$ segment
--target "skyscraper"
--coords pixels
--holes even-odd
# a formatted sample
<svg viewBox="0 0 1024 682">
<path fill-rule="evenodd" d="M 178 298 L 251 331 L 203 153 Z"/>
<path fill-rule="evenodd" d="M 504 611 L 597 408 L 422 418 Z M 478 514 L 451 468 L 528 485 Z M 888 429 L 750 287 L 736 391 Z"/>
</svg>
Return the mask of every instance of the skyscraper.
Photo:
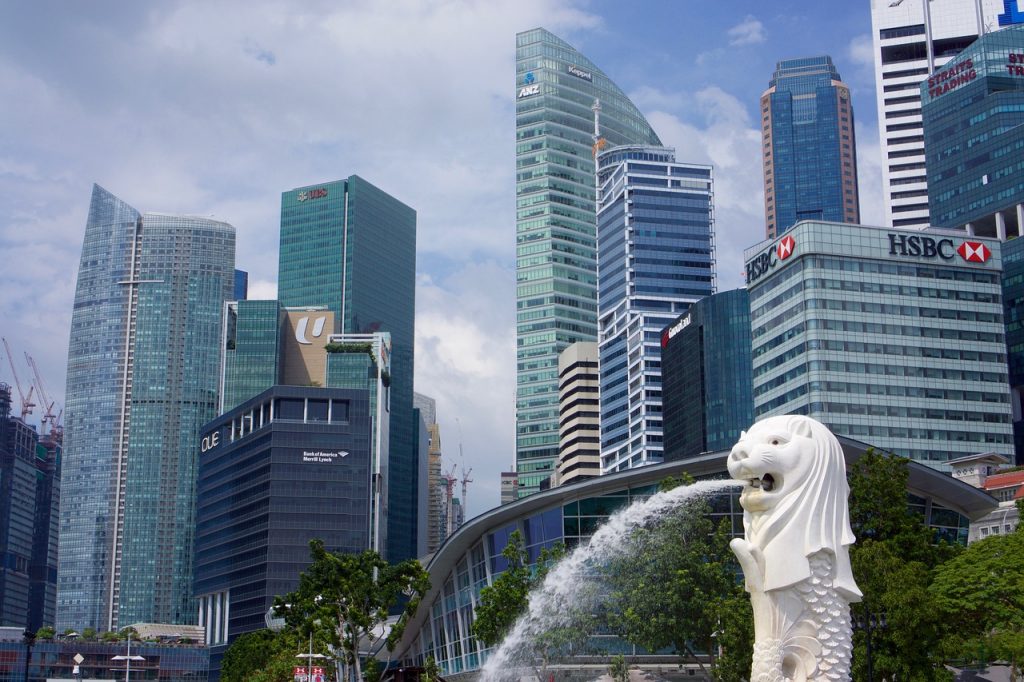
<svg viewBox="0 0 1024 682">
<path fill-rule="evenodd" d="M 234 284 L 235 230 L 230 224 L 208 218 L 139 212 L 99 186 L 94 186 L 85 232 L 72 317 L 66 395 L 63 489 L 60 511 L 60 552 L 57 627 L 110 629 L 136 622 L 183 623 L 194 619 L 191 590 L 197 444 L 200 426 L 216 415 L 223 306 L 231 297 Z"/>
<path fill-rule="evenodd" d="M 284 307 L 324 306 L 334 314 L 333 333 L 356 334 L 390 331 L 392 341 L 390 405 L 391 410 L 389 467 L 391 482 L 388 516 L 388 558 L 393 561 L 415 557 L 419 502 L 417 492 L 417 452 L 413 408 L 414 322 L 415 309 L 416 211 L 354 174 L 346 179 L 298 188 L 282 193 L 278 297 Z"/>
<path fill-rule="evenodd" d="M 878 115 L 886 224 L 896 227 L 924 228 L 930 224 L 924 141 L 922 129 L 920 83 L 975 40 L 979 34 L 1021 21 L 1020 15 L 1006 10 L 1014 4 L 1003 0 L 927 0 L 871 0 L 872 26 Z"/>
<path fill-rule="evenodd" d="M 560 435 L 558 464 L 552 485 L 562 485 L 600 475 L 600 399 L 599 351 L 597 342 L 578 342 L 571 345 L 559 355 L 559 393 Z"/>
<path fill-rule="evenodd" d="M 445 484 L 441 481 L 442 458 L 440 426 L 436 419 L 436 401 L 427 395 L 414 393 L 414 404 L 419 411 L 427 432 L 429 441 L 426 468 L 426 530 L 427 536 L 426 551 L 431 554 L 438 549 L 444 537 L 441 519 L 445 501 Z"/>
<path fill-rule="evenodd" d="M 606 473 L 663 461 L 661 362 L 661 331 L 696 301 L 715 292 L 713 224 L 713 184 L 711 167 L 676 162 L 672 149 L 643 146 L 622 146 L 602 152 L 598 157 L 598 246 L 601 413 L 601 472 Z"/>
<path fill-rule="evenodd" d="M 558 454 L 558 354 L 573 342 L 597 340 L 595 145 L 592 107 L 597 99 L 601 107 L 601 132 L 608 145 L 662 143 L 636 106 L 598 67 L 567 43 L 544 29 L 538 28 L 517 34 L 516 78 L 517 258 L 517 421 L 516 461 L 520 497 L 534 492 L 553 471 Z"/>
<path fill-rule="evenodd" d="M 772 238 L 788 229 L 799 220 L 810 219 L 852 223 L 859 223 L 859 203 L 853 110 L 848 89 L 828 55 L 780 61 L 761 100 L 766 226 L 767 237 Z"/>
</svg>

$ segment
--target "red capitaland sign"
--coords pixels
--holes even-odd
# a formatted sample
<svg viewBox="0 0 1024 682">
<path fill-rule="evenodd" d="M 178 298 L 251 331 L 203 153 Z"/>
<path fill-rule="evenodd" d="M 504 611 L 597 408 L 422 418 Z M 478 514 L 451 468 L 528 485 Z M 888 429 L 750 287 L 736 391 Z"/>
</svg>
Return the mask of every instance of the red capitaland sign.
<svg viewBox="0 0 1024 682">
<path fill-rule="evenodd" d="M 958 254 L 966 261 L 970 262 L 985 263 L 991 255 L 991 251 L 984 243 L 978 242 L 964 241 L 957 249 Z"/>
</svg>

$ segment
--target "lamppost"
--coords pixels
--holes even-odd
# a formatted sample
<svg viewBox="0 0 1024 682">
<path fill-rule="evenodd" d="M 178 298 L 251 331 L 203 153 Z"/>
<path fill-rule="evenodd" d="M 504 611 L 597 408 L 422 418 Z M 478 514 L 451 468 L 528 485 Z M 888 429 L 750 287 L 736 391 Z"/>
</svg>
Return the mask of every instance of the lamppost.
<svg viewBox="0 0 1024 682">
<path fill-rule="evenodd" d="M 313 621 L 313 627 L 311 627 L 309 639 L 309 652 L 297 654 L 295 658 L 307 659 L 307 677 L 306 682 L 313 682 L 312 677 L 312 667 L 313 659 L 324 659 L 328 657 L 320 653 L 314 654 L 313 651 L 313 631 L 320 623 L 319 619 L 318 620 Z"/>
<path fill-rule="evenodd" d="M 853 625 L 855 629 L 863 630 L 866 634 L 867 682 L 873 682 L 873 665 L 872 642 L 872 630 L 885 628 L 887 624 L 885 618 L 885 614 L 873 614 L 865 604 L 863 616 L 855 616 L 853 619 Z"/>
<path fill-rule="evenodd" d="M 128 638 L 127 652 L 126 655 L 118 655 L 111 658 L 114 661 L 125 661 L 125 682 L 130 682 L 130 667 L 131 661 L 143 661 L 147 659 L 140 655 L 131 655 L 131 646 L 132 637 L 130 632 Z"/>
</svg>

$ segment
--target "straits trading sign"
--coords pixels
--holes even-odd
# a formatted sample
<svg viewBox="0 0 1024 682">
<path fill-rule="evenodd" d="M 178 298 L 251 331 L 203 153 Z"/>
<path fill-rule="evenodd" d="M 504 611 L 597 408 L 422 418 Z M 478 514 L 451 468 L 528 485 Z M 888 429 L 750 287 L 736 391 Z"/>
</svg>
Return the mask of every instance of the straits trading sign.
<svg viewBox="0 0 1024 682">
<path fill-rule="evenodd" d="M 972 81 L 978 76 L 972 59 L 968 58 L 962 62 L 952 66 L 929 77 L 927 83 L 929 96 L 935 98 Z"/>
<path fill-rule="evenodd" d="M 787 235 L 755 257 L 746 264 L 746 284 L 752 284 L 777 266 L 781 262 L 789 258 L 796 249 L 796 241 L 791 235 Z"/>
</svg>

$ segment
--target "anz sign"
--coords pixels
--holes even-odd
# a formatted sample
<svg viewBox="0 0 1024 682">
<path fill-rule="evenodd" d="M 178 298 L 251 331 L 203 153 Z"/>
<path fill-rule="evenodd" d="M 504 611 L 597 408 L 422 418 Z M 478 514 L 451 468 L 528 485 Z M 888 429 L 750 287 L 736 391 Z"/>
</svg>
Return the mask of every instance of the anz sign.
<svg viewBox="0 0 1024 682">
<path fill-rule="evenodd" d="M 1019 0 L 1003 0 L 1004 12 L 1003 14 L 998 15 L 998 24 L 1001 26 L 1007 26 L 1020 24 L 1024 24 L 1024 15 L 1019 6 Z"/>
</svg>

